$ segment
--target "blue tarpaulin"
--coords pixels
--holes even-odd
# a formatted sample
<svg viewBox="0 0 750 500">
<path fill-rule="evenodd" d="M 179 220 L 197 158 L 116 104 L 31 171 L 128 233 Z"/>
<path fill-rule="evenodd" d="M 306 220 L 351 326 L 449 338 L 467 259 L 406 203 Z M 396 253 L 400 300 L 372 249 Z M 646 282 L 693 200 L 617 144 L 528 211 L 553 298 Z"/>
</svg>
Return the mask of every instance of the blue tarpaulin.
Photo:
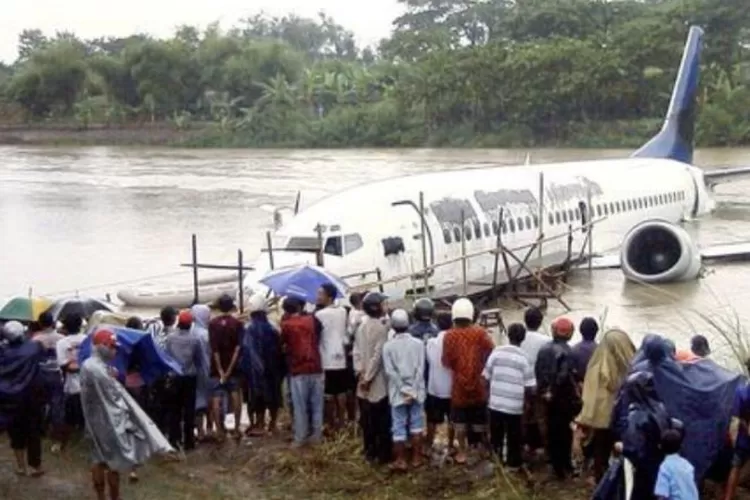
<svg viewBox="0 0 750 500">
<path fill-rule="evenodd" d="M 181 373 L 180 366 L 164 352 L 156 346 L 151 335 L 142 331 L 113 325 L 97 325 L 90 330 L 86 339 L 79 348 L 79 363 L 81 363 L 91 355 L 91 340 L 93 332 L 103 329 L 111 330 L 115 335 L 118 343 L 117 355 L 112 364 L 118 371 L 122 380 L 133 362 L 139 366 L 138 371 L 146 384 L 147 384 L 170 372 Z"/>
<path fill-rule="evenodd" d="M 679 363 L 674 359 L 672 345 L 665 339 L 656 335 L 651 335 L 645 338 L 633 361 L 631 372 L 642 371 L 652 372 L 658 395 L 665 405 L 671 417 L 680 419 L 684 423 L 685 437 L 681 453 L 694 466 L 697 480 L 701 480 L 725 447 L 735 391 L 738 385 L 743 379 L 742 375 L 727 371 L 711 360 L 705 359 L 688 363 Z M 618 405 L 619 411 L 627 411 L 627 405 Z"/>
</svg>

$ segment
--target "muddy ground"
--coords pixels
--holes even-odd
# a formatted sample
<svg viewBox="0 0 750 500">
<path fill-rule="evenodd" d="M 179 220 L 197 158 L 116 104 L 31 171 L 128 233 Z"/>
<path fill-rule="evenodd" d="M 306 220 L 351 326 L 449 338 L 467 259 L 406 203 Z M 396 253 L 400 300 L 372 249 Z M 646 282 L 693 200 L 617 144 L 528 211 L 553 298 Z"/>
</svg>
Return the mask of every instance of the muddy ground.
<svg viewBox="0 0 750 500">
<path fill-rule="evenodd" d="M 538 471 L 526 476 L 509 473 L 487 461 L 474 460 L 470 465 L 459 467 L 437 455 L 430 466 L 408 474 L 394 476 L 387 469 L 369 467 L 359 455 L 359 441 L 352 435 L 342 435 L 314 449 L 290 450 L 288 436 L 255 438 L 250 441 L 228 442 L 223 445 L 205 444 L 179 462 L 165 459 L 154 459 L 141 469 L 139 483 L 129 484 L 123 479 L 123 500 L 278 499 L 364 499 L 373 500 L 438 499 L 549 500 L 588 500 L 592 489 L 580 478 L 562 484 L 549 480 L 546 472 Z M 87 448 L 84 442 L 79 442 L 61 455 L 48 453 L 49 445 L 45 445 L 44 466 L 48 474 L 39 479 L 16 476 L 13 472 L 12 454 L 6 441 L 0 442 L 0 498 L 11 500 L 59 500 L 93 498 L 88 472 Z M 720 498 L 720 488 L 711 486 L 704 498 Z M 745 491 L 737 498 L 750 499 L 750 494 Z"/>
</svg>

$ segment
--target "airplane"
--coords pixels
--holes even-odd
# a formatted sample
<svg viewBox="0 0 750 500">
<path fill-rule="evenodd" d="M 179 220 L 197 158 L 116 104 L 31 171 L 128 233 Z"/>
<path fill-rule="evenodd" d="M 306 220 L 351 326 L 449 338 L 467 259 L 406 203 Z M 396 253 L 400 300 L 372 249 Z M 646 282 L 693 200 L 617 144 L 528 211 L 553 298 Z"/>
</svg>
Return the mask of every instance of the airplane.
<svg viewBox="0 0 750 500">
<path fill-rule="evenodd" d="M 473 292 L 488 288 L 495 272 L 498 231 L 507 249 L 531 246 L 543 233 L 545 241 L 528 262 L 529 267 L 561 265 L 569 258 L 567 235 L 573 235 L 573 247 L 583 243 L 590 230 L 592 252 L 604 259 L 591 265 L 598 267 L 620 267 L 628 281 L 655 283 L 695 279 L 699 275 L 703 259 L 748 255 L 748 245 L 728 245 L 700 250 L 679 223 L 708 215 L 716 207 L 711 195 L 714 185 L 750 175 L 750 168 L 729 168 L 705 171 L 692 165 L 700 56 L 705 32 L 695 25 L 689 31 L 669 106 L 661 131 L 628 158 L 532 165 L 529 156 L 521 166 L 483 168 L 422 174 L 370 181 L 327 196 L 299 210 L 276 230 L 272 238 L 274 267 L 316 263 L 320 231 L 325 267 L 334 274 L 350 277 L 346 281 L 354 287 L 371 285 L 375 277 L 367 271 L 379 268 L 386 295 L 397 298 L 425 292 L 434 297 L 461 296 L 464 272 Z M 269 256 L 262 253 L 254 264 L 255 274 L 261 276 L 271 268 Z M 427 267 L 429 291 L 424 289 L 423 277 L 413 277 Z M 606 254 L 620 250 L 614 261 Z M 460 259 L 465 254 L 476 255 L 469 259 Z M 300 207 L 299 194 L 294 206 Z M 508 279 L 506 274 L 496 284 Z"/>
</svg>

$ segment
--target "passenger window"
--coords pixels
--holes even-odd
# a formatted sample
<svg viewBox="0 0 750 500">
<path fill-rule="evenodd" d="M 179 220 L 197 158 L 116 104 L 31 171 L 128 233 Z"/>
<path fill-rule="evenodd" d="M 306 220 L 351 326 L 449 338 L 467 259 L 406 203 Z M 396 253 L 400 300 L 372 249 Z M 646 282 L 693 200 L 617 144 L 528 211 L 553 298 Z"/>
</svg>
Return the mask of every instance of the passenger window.
<svg viewBox="0 0 750 500">
<path fill-rule="evenodd" d="M 601 205 L 596 205 L 596 209 L 597 217 L 601 217 L 602 215 L 602 209 Z"/>
<path fill-rule="evenodd" d="M 627 200 L 626 203 L 627 211 L 631 211 L 633 208 L 631 200 Z"/>
<path fill-rule="evenodd" d="M 562 213 L 562 219 L 564 223 L 566 223 L 568 222 L 567 211 L 563 210 Z"/>
<path fill-rule="evenodd" d="M 344 249 L 347 255 L 352 253 L 357 250 L 363 247 L 363 241 L 360 235 L 355 233 L 356 234 L 349 234 L 344 236 Z"/>
<path fill-rule="evenodd" d="M 444 241 L 446 244 L 450 244 L 452 242 L 451 237 L 450 231 L 448 229 L 444 229 L 443 231 Z"/>
<path fill-rule="evenodd" d="M 387 257 L 391 255 L 397 255 L 397 254 L 405 251 L 405 247 L 403 241 L 401 237 L 389 237 L 387 238 L 381 239 L 384 251 L 384 255 Z"/>
<path fill-rule="evenodd" d="M 340 236 L 328 237 L 324 246 L 324 253 L 330 255 L 341 256 L 343 255 L 342 240 Z"/>
<path fill-rule="evenodd" d="M 506 221 L 502 221 L 501 225 L 501 229 L 503 234 L 507 234 L 508 230 L 507 222 Z"/>
<path fill-rule="evenodd" d="M 521 217 L 518 217 L 517 222 L 517 224 L 519 232 L 524 230 L 524 225 L 523 221 Z"/>
<path fill-rule="evenodd" d="M 461 232 L 459 228 L 458 227 L 454 227 L 453 230 L 454 239 L 456 242 L 460 242 L 461 240 Z"/>
<path fill-rule="evenodd" d="M 471 225 L 470 227 L 467 223 L 464 228 L 464 236 L 468 242 L 469 241 L 472 239 L 472 232 Z"/>
<path fill-rule="evenodd" d="M 550 225 L 554 225 L 554 217 L 553 213 L 549 213 L 548 216 L 548 221 Z"/>
<path fill-rule="evenodd" d="M 514 219 L 510 218 L 508 221 L 509 228 L 511 232 L 515 232 L 515 224 Z"/>
<path fill-rule="evenodd" d="M 606 217 L 609 213 L 609 211 L 608 204 L 604 203 L 606 204 L 603 204 L 603 213 Z"/>
<path fill-rule="evenodd" d="M 640 198 L 636 201 L 638 201 L 638 208 L 643 210 L 644 204 L 643 198 Z"/>
<path fill-rule="evenodd" d="M 483 226 L 484 228 L 484 235 L 485 237 L 489 237 L 490 235 L 490 227 L 488 223 L 486 221 Z"/>
<path fill-rule="evenodd" d="M 539 219 L 537 215 L 533 215 L 532 217 L 533 223 L 534 228 L 538 228 L 539 226 Z"/>
<path fill-rule="evenodd" d="M 614 215 L 616 213 L 615 209 L 615 205 L 614 202 L 610 202 L 609 205 L 609 209 L 610 213 Z"/>
<path fill-rule="evenodd" d="M 474 235 L 477 239 L 481 239 L 482 236 L 480 223 L 478 221 L 474 221 L 473 225 L 474 227 Z"/>
<path fill-rule="evenodd" d="M 561 222 L 561 217 L 560 212 L 555 212 L 555 220 L 557 224 L 560 224 Z"/>
<path fill-rule="evenodd" d="M 494 235 L 497 235 L 498 233 L 498 225 L 497 221 L 493 220 L 492 223 L 492 230 Z"/>
</svg>

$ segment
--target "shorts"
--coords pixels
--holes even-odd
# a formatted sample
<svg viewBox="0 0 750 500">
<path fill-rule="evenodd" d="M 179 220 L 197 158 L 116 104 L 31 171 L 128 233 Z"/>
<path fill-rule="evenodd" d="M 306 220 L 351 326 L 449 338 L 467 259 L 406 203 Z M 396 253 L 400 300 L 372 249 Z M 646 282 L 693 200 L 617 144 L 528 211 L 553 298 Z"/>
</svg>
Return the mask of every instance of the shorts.
<svg viewBox="0 0 750 500">
<path fill-rule="evenodd" d="M 450 421 L 451 415 L 451 400 L 448 398 L 442 398 L 428 394 L 425 403 L 425 410 L 427 423 L 436 425 L 443 424 L 446 420 Z"/>
<path fill-rule="evenodd" d="M 488 417 L 486 405 L 476 405 L 462 408 L 451 407 L 451 422 L 458 428 L 461 426 L 469 428 L 478 432 L 483 432 L 486 427 Z"/>
<path fill-rule="evenodd" d="M 210 384 L 212 396 L 218 397 L 224 394 L 230 394 L 239 391 L 241 387 L 239 377 L 229 377 L 224 384 L 220 384 L 220 378 L 216 377 L 212 377 L 210 380 Z"/>
<path fill-rule="evenodd" d="M 324 391 L 326 396 L 336 396 L 344 394 L 350 391 L 351 381 L 351 373 L 346 369 L 339 369 L 337 370 L 325 370 L 325 374 Z"/>
<path fill-rule="evenodd" d="M 68 426 L 77 429 L 82 429 L 85 427 L 85 423 L 80 394 L 66 394 L 64 402 L 64 423 Z"/>
</svg>

